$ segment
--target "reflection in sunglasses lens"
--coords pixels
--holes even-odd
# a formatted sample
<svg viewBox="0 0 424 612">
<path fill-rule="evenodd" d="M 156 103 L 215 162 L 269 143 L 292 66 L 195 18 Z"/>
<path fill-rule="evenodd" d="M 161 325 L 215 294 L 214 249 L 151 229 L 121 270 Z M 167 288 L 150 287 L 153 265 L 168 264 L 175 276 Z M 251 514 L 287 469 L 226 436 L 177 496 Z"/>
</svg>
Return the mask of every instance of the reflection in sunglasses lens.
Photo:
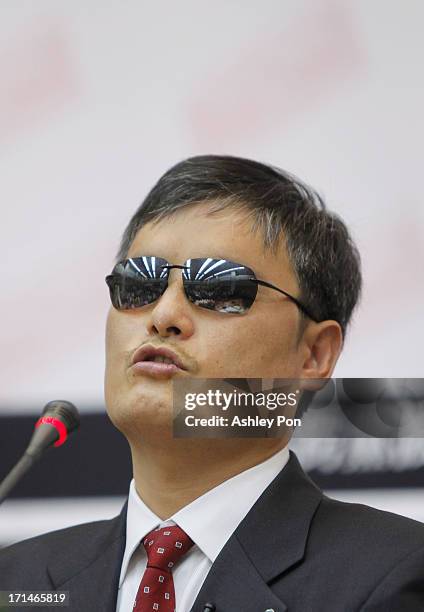
<svg viewBox="0 0 424 612">
<path fill-rule="evenodd" d="M 256 287 L 255 283 L 249 283 L 245 281 L 238 281 L 234 280 L 218 280 L 211 282 L 204 281 L 196 282 L 185 281 L 184 284 L 186 291 L 188 297 L 192 303 L 198 306 L 219 312 L 227 313 L 244 314 L 251 307 L 256 295 Z"/>
</svg>

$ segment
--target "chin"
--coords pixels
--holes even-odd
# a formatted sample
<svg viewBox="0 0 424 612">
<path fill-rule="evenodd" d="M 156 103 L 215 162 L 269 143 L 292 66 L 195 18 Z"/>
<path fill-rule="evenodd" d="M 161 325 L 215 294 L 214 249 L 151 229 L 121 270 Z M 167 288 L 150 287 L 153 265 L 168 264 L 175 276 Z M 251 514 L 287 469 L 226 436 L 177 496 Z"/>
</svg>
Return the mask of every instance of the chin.
<svg viewBox="0 0 424 612">
<path fill-rule="evenodd" d="M 145 388 L 139 388 L 125 394 L 118 394 L 113 398 L 106 398 L 107 412 L 113 424 L 129 441 L 134 442 L 153 436 L 159 435 L 168 437 L 168 431 L 172 436 L 173 407 L 170 394 L 166 392 L 162 393 Z"/>
</svg>

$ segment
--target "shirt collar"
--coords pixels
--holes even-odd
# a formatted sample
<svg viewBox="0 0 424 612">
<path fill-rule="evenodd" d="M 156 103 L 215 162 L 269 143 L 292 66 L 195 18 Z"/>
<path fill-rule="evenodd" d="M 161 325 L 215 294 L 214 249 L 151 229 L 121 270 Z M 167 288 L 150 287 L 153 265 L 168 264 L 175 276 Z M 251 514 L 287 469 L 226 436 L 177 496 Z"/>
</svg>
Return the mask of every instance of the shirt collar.
<svg viewBox="0 0 424 612">
<path fill-rule="evenodd" d="M 173 514 L 168 520 L 164 521 L 149 509 L 137 493 L 134 480 L 131 481 L 129 493 L 126 529 L 126 545 L 121 569 L 120 586 L 122 585 L 131 557 L 146 534 L 159 526 L 177 524 L 183 529 L 206 556 L 213 563 L 227 541 L 260 496 L 286 464 L 289 458 L 289 449 L 285 447 L 263 462 L 252 467 L 221 483 Z"/>
</svg>

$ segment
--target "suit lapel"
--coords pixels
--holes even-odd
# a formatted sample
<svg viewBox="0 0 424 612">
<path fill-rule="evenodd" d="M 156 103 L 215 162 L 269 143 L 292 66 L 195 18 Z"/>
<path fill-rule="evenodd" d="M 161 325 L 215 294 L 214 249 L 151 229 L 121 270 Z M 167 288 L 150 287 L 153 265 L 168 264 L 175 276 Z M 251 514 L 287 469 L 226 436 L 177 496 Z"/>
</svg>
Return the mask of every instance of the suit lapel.
<svg viewBox="0 0 424 612">
<path fill-rule="evenodd" d="M 287 611 L 287 605 L 276 596 L 268 584 L 280 574 L 288 570 L 303 558 L 311 521 L 322 498 L 322 493 L 303 471 L 295 455 L 291 451 L 289 462 L 260 497 L 223 548 L 214 563 L 196 599 L 192 612 L 203 612 L 204 603 L 210 602 L 215 604 L 217 612 L 233 612 L 238 609 L 247 612 L 265 612 L 268 608 L 278 612 Z"/>
<path fill-rule="evenodd" d="M 204 607 L 207 602 L 214 603 L 217 612 L 264 612 L 269 608 L 276 612 L 286 612 L 287 606 L 272 591 L 259 574 L 236 538 L 231 537 L 212 567 L 196 599 L 191 612 L 204 612 Z"/>
<path fill-rule="evenodd" d="M 85 525 L 83 535 L 76 533 L 74 543 L 67 541 L 67 550 L 57 550 L 48 567 L 48 572 L 53 585 L 56 590 L 69 591 L 70 601 L 70 610 L 78 610 L 78 612 L 92 612 L 97 609 L 106 612 L 115 612 L 120 572 L 125 545 L 125 531 L 127 504 L 125 504 L 119 516 L 109 521 L 90 525 L 89 529 Z"/>
</svg>

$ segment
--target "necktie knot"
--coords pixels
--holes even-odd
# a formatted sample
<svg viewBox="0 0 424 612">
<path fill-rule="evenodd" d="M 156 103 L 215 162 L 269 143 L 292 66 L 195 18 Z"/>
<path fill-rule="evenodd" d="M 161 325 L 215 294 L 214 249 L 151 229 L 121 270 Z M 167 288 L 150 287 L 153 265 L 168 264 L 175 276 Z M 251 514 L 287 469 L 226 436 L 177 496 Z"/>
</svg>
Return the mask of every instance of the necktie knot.
<svg viewBox="0 0 424 612">
<path fill-rule="evenodd" d="M 156 568 L 164 571 L 171 572 L 173 567 L 180 558 L 192 547 L 194 543 L 191 539 L 178 525 L 155 529 L 144 538 L 143 543 L 148 558 L 147 567 Z"/>
</svg>

